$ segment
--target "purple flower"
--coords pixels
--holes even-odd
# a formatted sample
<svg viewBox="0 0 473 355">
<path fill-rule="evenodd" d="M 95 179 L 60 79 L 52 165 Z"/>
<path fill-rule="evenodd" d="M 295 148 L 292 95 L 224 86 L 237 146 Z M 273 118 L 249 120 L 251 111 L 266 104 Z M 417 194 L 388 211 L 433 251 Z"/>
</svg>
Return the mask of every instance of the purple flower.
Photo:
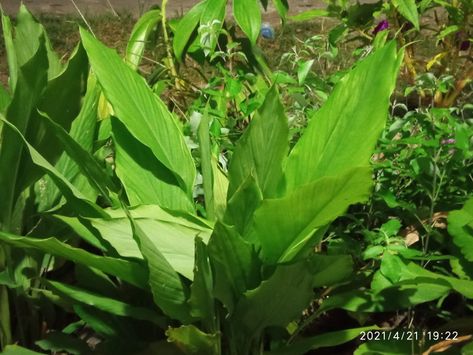
<svg viewBox="0 0 473 355">
<path fill-rule="evenodd" d="M 470 42 L 469 40 L 465 40 L 461 42 L 459 47 L 460 51 L 465 51 L 469 49 L 470 47 Z"/>
<path fill-rule="evenodd" d="M 383 20 L 379 22 L 375 28 L 374 27 L 373 34 L 375 35 L 379 32 L 385 30 L 389 28 L 389 24 L 387 20 Z"/>
</svg>

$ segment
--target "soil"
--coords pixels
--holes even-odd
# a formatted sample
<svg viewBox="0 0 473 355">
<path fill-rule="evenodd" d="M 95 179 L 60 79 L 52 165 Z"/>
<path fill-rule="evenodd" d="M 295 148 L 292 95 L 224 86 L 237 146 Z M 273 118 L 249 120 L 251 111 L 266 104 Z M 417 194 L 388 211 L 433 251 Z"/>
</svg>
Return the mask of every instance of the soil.
<svg viewBox="0 0 473 355">
<path fill-rule="evenodd" d="M 85 16 L 93 16 L 99 14 L 131 13 L 135 17 L 137 17 L 154 5 L 160 5 L 161 0 L 73 0 L 34 0 L 23 0 L 23 3 L 34 13 L 38 15 L 45 13 L 55 15 L 77 14 L 79 12 L 74 5 L 74 2 Z M 198 2 L 197 0 L 170 0 L 167 6 L 168 15 L 175 17 L 180 16 Z M 289 0 L 290 13 L 298 13 L 305 10 L 317 7 L 323 7 L 325 3 L 321 0 Z M 20 2 L 19 0 L 0 0 L 0 3 L 6 14 L 13 15 L 17 12 Z M 263 20 L 272 22 L 278 20 L 278 16 L 273 6 L 269 3 L 267 11 L 263 12 Z M 229 11 L 231 5 L 229 3 Z"/>
</svg>

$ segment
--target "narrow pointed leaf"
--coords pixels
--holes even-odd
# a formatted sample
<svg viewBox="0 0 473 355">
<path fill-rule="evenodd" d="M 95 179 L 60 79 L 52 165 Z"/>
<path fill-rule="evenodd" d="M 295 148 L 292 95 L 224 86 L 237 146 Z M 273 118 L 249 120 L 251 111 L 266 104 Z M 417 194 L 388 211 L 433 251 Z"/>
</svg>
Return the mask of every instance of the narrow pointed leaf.
<svg viewBox="0 0 473 355">
<path fill-rule="evenodd" d="M 184 350 L 186 354 L 205 355 L 218 353 L 218 345 L 220 340 L 218 334 L 208 334 L 201 331 L 200 329 L 193 325 L 184 325 L 178 328 L 170 328 L 165 332 L 168 338 L 168 342 L 176 343 L 179 348 Z"/>
<path fill-rule="evenodd" d="M 90 74 L 87 86 L 87 91 L 83 99 L 83 103 L 79 114 L 72 123 L 69 135 L 86 151 L 92 153 L 93 146 L 97 122 L 97 105 L 100 91 L 94 77 Z M 90 184 L 85 176 L 81 174 L 79 165 L 64 152 L 63 153 L 54 167 L 85 196 L 92 201 L 96 199 L 97 194 Z M 37 182 L 35 191 L 37 196 L 38 210 L 43 211 L 50 209 L 58 202 L 61 195 L 59 190 L 49 176 L 46 175 Z"/>
<path fill-rule="evenodd" d="M 4 124 L 4 130 L 8 128 L 21 138 L 22 143 L 25 145 L 33 163 L 37 166 L 42 169 L 44 173 L 48 174 L 64 195 L 68 202 L 75 208 L 77 213 L 84 216 L 98 217 L 107 215 L 103 211 L 103 210 L 87 199 L 59 172 L 31 146 L 21 134 L 17 128 L 0 116 L 0 120 L 3 120 Z"/>
<path fill-rule="evenodd" d="M 234 305 L 244 292 L 257 286 L 260 281 L 260 271 L 261 265 L 253 246 L 242 238 L 235 229 L 219 222 L 217 222 L 214 233 L 211 238 L 208 245 L 209 255 L 216 273 L 215 288 L 215 295 L 223 302 L 231 314 L 232 314 Z"/>
<path fill-rule="evenodd" d="M 336 177 L 328 177 L 320 179 L 297 189 L 290 194 L 280 199 L 270 199 L 264 200 L 261 206 L 255 213 L 253 226 L 250 232 L 250 240 L 256 240 L 261 244 L 262 254 L 267 263 L 274 263 L 278 261 L 289 261 L 314 242 L 311 238 L 315 230 L 322 227 L 344 213 L 347 207 L 351 204 L 364 201 L 368 198 L 371 187 L 371 169 L 367 167 L 350 169 L 345 173 Z"/>
<path fill-rule="evenodd" d="M 174 270 L 187 278 L 191 280 L 193 275 L 195 249 L 195 239 L 198 235 L 206 244 L 211 234 L 211 229 L 200 226 L 184 218 L 176 218 L 162 210 L 157 206 L 140 206 L 139 208 L 130 211 L 134 219 L 134 223 L 145 233 L 154 248 L 158 249 L 167 262 L 171 265 Z M 109 242 L 119 255 L 126 257 L 142 258 L 142 254 L 133 236 L 131 227 L 127 218 L 121 217 L 109 219 L 90 219 L 92 226 L 99 232 L 103 239 Z M 156 212 L 154 215 L 140 215 L 140 213 L 145 207 Z"/>
<path fill-rule="evenodd" d="M 419 16 L 417 8 L 416 1 L 414 0 L 393 0 L 394 5 L 402 16 L 406 19 L 413 24 L 416 29 L 419 30 Z"/>
<path fill-rule="evenodd" d="M 12 101 L 9 106 L 6 115 L 7 120 L 19 131 L 20 135 L 26 132 L 31 114 L 47 81 L 47 59 L 44 45 L 42 45 L 36 54 L 30 61 L 19 69 L 16 87 Z M 22 138 L 4 124 L 1 132 L 0 169 L 1 173 L 0 176 L 0 224 L 7 223 L 10 214 L 16 199 L 15 193 L 19 175 L 21 155 L 23 150 Z M 3 229 L 9 230 L 8 226 L 4 225 Z"/>
<path fill-rule="evenodd" d="M 196 250 L 194 274 L 194 278 L 191 287 L 191 294 L 189 299 L 189 303 L 191 307 L 191 315 L 194 317 L 202 320 L 208 330 L 217 331 L 215 323 L 217 319 L 215 313 L 215 301 L 213 293 L 213 280 L 212 269 L 207 249 L 205 244 L 200 238 L 196 238 Z"/>
<path fill-rule="evenodd" d="M 254 175 L 264 197 L 273 197 L 278 195 L 282 176 L 282 166 L 288 151 L 289 132 L 287 119 L 284 113 L 284 109 L 280 102 L 278 93 L 274 85 L 267 94 L 264 102 L 253 119 L 249 127 L 239 141 L 235 149 L 229 169 L 229 177 L 230 183 L 228 193 L 229 200 L 235 192 L 245 181 L 250 175 Z"/>
<path fill-rule="evenodd" d="M 350 329 L 338 330 L 340 331 L 327 332 L 323 334 L 301 339 L 285 347 L 270 352 L 271 355 L 289 355 L 306 354 L 307 352 L 321 348 L 325 348 L 337 346 L 353 340 L 360 337 L 361 332 L 365 331 L 381 329 L 375 325 L 376 326 L 370 326 Z"/>
<path fill-rule="evenodd" d="M 255 45 L 259 35 L 261 27 L 261 11 L 260 7 L 259 0 L 233 0 L 233 14 L 237 23 L 242 30 L 250 40 L 253 45 Z"/>
<path fill-rule="evenodd" d="M 66 67 L 54 79 L 50 80 L 37 103 L 37 107 L 32 111 L 25 137 L 32 146 L 44 157 L 49 161 L 55 163 L 60 156 L 63 150 L 60 142 L 55 133 L 48 129 L 40 116 L 38 110 L 45 113 L 68 132 L 72 122 L 80 111 L 83 89 L 88 71 L 88 66 L 87 57 L 83 47 L 79 45 L 73 53 Z M 22 159 L 16 194 L 18 194 L 25 188 L 38 179 L 43 173 L 40 169 L 31 164 L 26 156 L 26 161 Z"/>
<path fill-rule="evenodd" d="M 133 28 L 132 32 L 128 41 L 126 51 L 126 60 L 132 69 L 136 70 L 141 62 L 142 57 L 145 49 L 148 38 L 158 23 L 161 19 L 161 10 L 155 9 L 156 10 L 151 10 L 142 15 L 138 21 Z"/>
<path fill-rule="evenodd" d="M 394 88 L 399 67 L 402 56 L 397 54 L 395 42 L 392 42 L 357 64 L 353 70 L 343 77 L 321 109 L 312 117 L 306 130 L 289 155 L 285 171 L 289 191 L 324 176 L 335 176 L 351 168 L 358 166 L 367 166 L 376 142 L 384 126 L 388 111 L 390 96 Z M 378 71 L 383 68 L 382 74 Z"/>
<path fill-rule="evenodd" d="M 148 266 L 149 272 L 149 278 L 148 282 L 152 292 L 155 304 L 167 315 L 172 318 L 185 322 L 190 318 L 190 310 L 187 301 L 187 290 L 179 275 L 173 268 L 160 251 L 154 244 L 148 236 L 134 220 L 129 213 L 128 217 L 132 227 L 133 235 Z"/>
<path fill-rule="evenodd" d="M 61 143 L 67 153 L 76 163 L 82 171 L 83 175 L 89 180 L 90 185 L 94 187 L 101 193 L 103 197 L 108 198 L 109 190 L 116 192 L 118 189 L 109 177 L 91 154 L 81 147 L 81 145 L 72 138 L 64 129 L 45 114 L 39 114 L 48 127 L 56 136 Z"/>
<path fill-rule="evenodd" d="M 307 261 L 303 260 L 295 264 L 289 265 L 279 265 L 269 279 L 265 280 L 256 288 L 245 292 L 241 300 L 237 303 L 232 321 L 237 325 L 239 330 L 243 332 L 248 337 L 258 338 L 265 327 L 273 326 L 284 327 L 289 323 L 299 318 L 303 311 L 310 303 L 313 298 L 313 281 L 312 276 L 308 271 L 309 266 Z M 286 292 L 289 288 L 293 292 Z"/>
<path fill-rule="evenodd" d="M 54 292 L 71 299 L 76 302 L 94 307 L 98 309 L 115 315 L 149 321 L 162 327 L 166 325 L 165 317 L 159 315 L 152 310 L 136 306 L 131 305 L 121 301 L 85 290 L 77 287 L 54 281 L 46 281 L 46 283 Z"/>
<path fill-rule="evenodd" d="M 185 143 L 183 135 L 179 128 L 175 119 L 160 99 L 155 96 L 141 76 L 123 62 L 116 52 L 106 47 L 85 31 L 81 29 L 81 37 L 92 67 L 104 91 L 106 97 L 114 109 L 115 115 L 140 142 L 149 147 L 158 160 L 168 169 L 173 172 L 181 188 L 191 197 L 195 176 L 195 167 L 190 152 Z"/>
<path fill-rule="evenodd" d="M 180 187 L 175 175 L 159 161 L 148 147 L 131 135 L 123 124 L 114 118 L 112 118 L 112 131 L 115 148 L 115 171 L 124 186 L 129 201 L 132 206 L 144 204 L 154 204 L 159 205 L 164 208 L 183 211 L 191 213 L 195 213 L 193 202 L 189 197 Z"/>
<path fill-rule="evenodd" d="M 27 237 L 22 237 L 0 231 L 0 241 L 17 247 L 26 248 L 33 248 L 49 254 L 91 267 L 93 267 L 106 273 L 117 277 L 127 282 L 140 288 L 147 288 L 147 270 L 141 264 L 122 259 L 100 256 L 88 252 L 82 249 L 73 247 L 54 238 L 49 238 L 43 239 Z"/>
<path fill-rule="evenodd" d="M 179 22 L 175 31 L 173 39 L 173 46 L 174 54 L 179 61 L 182 61 L 183 56 L 185 53 L 186 48 L 190 45 L 191 38 L 199 23 L 203 10 L 206 5 L 206 1 L 205 0 L 198 3 L 191 8 L 184 16 Z"/>
</svg>

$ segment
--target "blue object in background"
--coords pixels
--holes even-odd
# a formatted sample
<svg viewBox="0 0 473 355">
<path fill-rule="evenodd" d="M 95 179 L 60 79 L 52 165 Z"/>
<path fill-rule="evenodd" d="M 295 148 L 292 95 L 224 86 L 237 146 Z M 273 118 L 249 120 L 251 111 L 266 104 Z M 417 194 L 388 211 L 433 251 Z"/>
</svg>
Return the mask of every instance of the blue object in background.
<svg viewBox="0 0 473 355">
<path fill-rule="evenodd" d="M 275 33 L 273 27 L 268 23 L 263 23 L 261 27 L 261 31 L 260 32 L 262 37 L 266 39 L 274 39 L 275 35 Z"/>
</svg>

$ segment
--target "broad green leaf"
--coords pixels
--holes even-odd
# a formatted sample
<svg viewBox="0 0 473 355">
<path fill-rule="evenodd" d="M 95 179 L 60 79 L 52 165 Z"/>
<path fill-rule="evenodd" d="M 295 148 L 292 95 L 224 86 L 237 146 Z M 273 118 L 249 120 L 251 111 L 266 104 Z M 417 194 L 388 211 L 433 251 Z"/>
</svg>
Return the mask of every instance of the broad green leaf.
<svg viewBox="0 0 473 355">
<path fill-rule="evenodd" d="M 218 354 L 218 345 L 220 341 L 218 334 L 208 334 L 203 332 L 193 325 L 184 325 L 178 328 L 170 328 L 165 332 L 168 338 L 168 342 L 176 343 L 179 348 L 183 350 L 187 354 L 205 355 Z"/>
<path fill-rule="evenodd" d="M 156 27 L 158 23 L 161 19 L 161 10 L 157 9 L 149 11 L 142 15 L 138 21 L 133 28 L 132 32 L 128 41 L 126 51 L 126 60 L 132 69 L 137 69 L 141 61 L 146 45 L 148 38 L 152 32 Z"/>
<path fill-rule="evenodd" d="M 94 187 L 97 191 L 101 193 L 103 197 L 108 199 L 109 191 L 117 192 L 118 189 L 110 178 L 91 154 L 87 151 L 67 133 L 64 129 L 45 114 L 40 114 L 41 117 L 48 127 L 56 136 L 60 140 L 65 151 L 75 162 L 82 171 L 83 175 L 89 180 L 90 185 Z"/>
<path fill-rule="evenodd" d="M 306 21 L 311 20 L 315 18 L 322 17 L 327 17 L 329 16 L 329 12 L 327 10 L 323 9 L 312 9 L 297 14 L 289 17 L 290 20 L 298 22 L 301 21 Z"/>
<path fill-rule="evenodd" d="M 239 26 L 249 39 L 252 44 L 255 45 L 259 35 L 261 27 L 261 11 L 260 7 L 259 0 L 233 0 L 233 15 L 236 21 Z"/>
<path fill-rule="evenodd" d="M 89 221 L 81 218 L 65 216 L 57 215 L 53 215 L 53 217 L 63 222 L 81 238 L 88 243 L 98 249 L 104 252 L 108 250 L 102 238 L 92 231 L 92 228 Z"/>
<path fill-rule="evenodd" d="M 343 309 L 355 312 L 387 312 L 404 309 L 423 303 L 432 301 L 438 299 L 447 295 L 452 288 L 444 281 L 427 280 L 426 282 L 419 280 L 412 280 L 391 286 L 375 293 L 368 291 L 363 291 L 355 290 L 331 295 L 328 299 L 324 300 L 317 312 L 318 315 L 333 309 Z"/>
<path fill-rule="evenodd" d="M 290 355 L 305 354 L 312 350 L 317 350 L 315 349 L 332 347 L 346 343 L 359 337 L 362 331 L 366 331 L 380 329 L 380 328 L 376 326 L 370 326 L 336 331 L 323 333 L 323 334 L 301 339 L 285 347 L 270 352 L 269 355 Z"/>
<path fill-rule="evenodd" d="M 7 110 L 6 117 L 10 123 L 16 127 L 20 134 L 25 134 L 31 114 L 46 83 L 47 77 L 47 59 L 44 45 L 44 41 L 38 51 L 30 61 L 20 68 L 18 75 L 18 80 L 12 101 Z M 0 222 L 2 230 L 9 230 L 10 217 L 16 198 L 15 192 L 18 178 L 19 178 L 20 162 L 23 149 L 22 139 L 15 131 L 10 129 L 4 124 L 1 132 L 0 169 L 1 173 L 0 178 Z"/>
<path fill-rule="evenodd" d="M 289 6 L 287 0 L 273 0 L 272 2 L 278 13 L 283 22 L 285 21 L 287 14 Z"/>
<path fill-rule="evenodd" d="M 411 22 L 414 26 L 418 31 L 420 28 L 419 21 L 419 17 L 417 9 L 416 1 L 414 0 L 393 0 L 392 2 L 401 15 L 410 22 Z"/>
<path fill-rule="evenodd" d="M 345 255 L 329 255 L 313 254 L 309 260 L 309 269 L 313 279 L 313 287 L 325 287 L 334 285 L 346 281 L 353 273 L 353 261 L 351 256 Z"/>
<path fill-rule="evenodd" d="M 132 226 L 133 236 L 138 245 L 148 267 L 149 271 L 149 278 L 148 283 L 151 289 L 155 304 L 167 315 L 182 322 L 186 322 L 190 317 L 190 308 L 187 303 L 187 295 L 188 291 L 179 275 L 173 268 L 149 237 L 136 222 L 128 212 L 129 220 Z"/>
<path fill-rule="evenodd" d="M 75 313 L 95 332 L 104 340 L 99 345 L 94 348 L 94 352 L 110 354 L 134 354 L 144 346 L 142 342 L 146 337 L 144 333 L 149 334 L 156 331 L 156 327 L 152 326 L 141 321 L 126 317 L 116 316 L 100 310 L 95 307 L 77 303 L 73 308 Z M 148 337 L 145 341 L 149 341 Z"/>
<path fill-rule="evenodd" d="M 354 355 L 371 355 L 376 354 L 403 355 L 411 353 L 419 354 L 422 353 L 420 348 L 418 342 L 402 341 L 397 340 L 385 341 L 379 340 L 381 341 L 368 341 L 363 343 L 355 350 Z M 401 336 L 401 331 L 399 331 L 399 336 Z M 392 335 L 394 335 L 395 329 Z"/>
<path fill-rule="evenodd" d="M 312 237 L 314 231 L 322 227 L 344 213 L 350 204 L 361 202 L 368 198 L 371 187 L 371 169 L 367 167 L 351 169 L 335 177 L 325 177 L 303 186 L 282 198 L 264 200 L 259 208 L 255 211 L 252 228 L 249 232 L 249 239 L 261 245 L 261 252 L 266 263 L 274 263 L 278 261 L 290 261 L 309 246 L 317 242 Z"/>
<path fill-rule="evenodd" d="M 83 149 L 91 153 L 93 149 L 97 120 L 97 106 L 99 94 L 99 88 L 93 75 L 89 75 L 87 86 L 87 91 L 83 99 L 83 103 L 80 112 L 71 124 L 71 128 L 69 134 Z M 86 177 L 81 174 L 79 165 L 65 153 L 64 151 L 55 166 L 58 171 L 91 201 L 95 200 L 98 195 L 90 185 Z M 36 184 L 35 192 L 37 196 L 38 210 L 43 211 L 50 209 L 58 202 L 61 195 L 59 190 L 49 176 L 43 176 Z"/>
<path fill-rule="evenodd" d="M 213 293 L 213 275 L 208 253 L 206 246 L 200 238 L 196 238 L 196 250 L 194 274 L 193 282 L 191 286 L 191 294 L 189 299 L 189 303 L 191 307 L 191 314 L 194 318 L 201 319 L 207 330 L 217 331 L 216 323 L 217 319 L 215 313 L 215 301 Z"/>
<path fill-rule="evenodd" d="M 190 44 L 191 37 L 200 21 L 204 7 L 206 6 L 206 0 L 199 2 L 190 9 L 179 22 L 174 34 L 173 41 L 173 46 L 174 54 L 179 61 L 181 61 L 186 49 Z"/>
<path fill-rule="evenodd" d="M 175 175 L 182 189 L 191 197 L 192 194 L 195 177 L 195 167 L 190 152 L 185 143 L 183 135 L 175 119 L 160 99 L 155 96 L 141 76 L 123 62 L 116 52 L 106 47 L 81 28 L 81 37 L 93 70 L 104 91 L 106 97 L 112 106 L 116 117 L 126 126 L 130 133 L 142 143 L 149 147 L 158 160 Z"/>
<path fill-rule="evenodd" d="M 74 270 L 74 274 L 77 282 L 75 286 L 86 289 L 89 291 L 97 293 L 103 296 L 106 296 L 112 298 L 120 298 L 119 286 L 116 285 L 110 277 L 101 271 L 97 269 L 86 266 L 82 264 L 75 264 Z"/>
<path fill-rule="evenodd" d="M 159 161 L 148 147 L 135 138 L 126 128 L 121 122 L 112 117 L 112 127 L 115 152 L 115 171 L 124 186 L 129 201 L 132 206 L 144 204 L 157 204 L 164 208 L 183 211 L 191 213 L 195 213 L 194 205 L 190 198 L 181 188 L 174 174 Z"/>
<path fill-rule="evenodd" d="M 172 267 L 175 270 L 187 278 L 192 280 L 194 266 L 195 244 L 195 237 L 200 237 L 206 244 L 209 239 L 212 230 L 192 222 L 184 217 L 175 217 L 163 210 L 158 206 L 141 206 L 138 208 L 130 211 L 135 223 L 147 236 L 149 240 L 153 245 L 163 256 Z M 131 226 L 127 218 L 123 217 L 108 219 L 89 219 L 92 225 L 100 234 L 103 239 L 109 242 L 119 255 L 126 257 L 143 258 L 142 253 L 133 237 Z M 153 214 L 142 214 L 139 212 L 146 209 L 156 212 Z"/>
<path fill-rule="evenodd" d="M 4 130 L 8 128 L 20 137 L 27 149 L 33 163 L 42 169 L 44 173 L 48 174 L 64 195 L 69 204 L 74 207 L 79 215 L 93 217 L 106 216 L 105 212 L 95 204 L 88 200 L 61 174 L 29 144 L 21 134 L 17 128 L 0 116 L 0 120 L 3 120 L 4 124 Z M 0 174 L 1 177 L 4 174 Z"/>
<path fill-rule="evenodd" d="M 230 199 L 238 188 L 245 182 L 250 175 L 254 176 L 265 198 L 278 196 L 280 194 L 282 171 L 282 165 L 288 152 L 289 132 L 287 119 L 284 113 L 284 109 L 280 102 L 278 93 L 274 85 L 267 94 L 264 102 L 253 119 L 249 127 L 238 142 L 235 148 L 231 163 L 229 169 L 229 177 L 230 183 L 228 193 L 228 199 Z"/>
<path fill-rule="evenodd" d="M 200 22 L 200 26 L 210 26 L 217 32 L 222 28 L 224 20 L 226 10 L 227 0 L 205 0 L 205 4 L 201 12 Z M 217 40 L 214 36 L 210 36 L 207 41 L 201 42 L 201 44 L 204 48 L 204 52 L 211 52 L 215 48 L 217 44 Z"/>
<path fill-rule="evenodd" d="M 140 206 L 130 207 L 128 210 L 133 218 L 142 218 L 155 219 L 170 223 L 179 224 L 194 229 L 198 229 L 203 231 L 207 231 L 213 227 L 212 223 L 204 219 L 191 214 L 179 211 L 166 210 L 157 205 L 142 205 Z M 128 214 L 122 209 L 116 209 L 106 208 L 106 214 L 112 218 L 125 218 Z"/>
<path fill-rule="evenodd" d="M 288 189 L 293 190 L 299 186 L 312 182 L 324 176 L 335 176 L 351 168 L 359 166 L 367 166 L 376 142 L 385 124 L 389 105 L 389 98 L 394 88 L 402 54 L 397 55 L 395 42 L 392 42 L 362 61 L 350 72 L 341 79 L 326 102 L 311 119 L 308 126 L 303 135 L 292 150 L 287 161 L 285 172 L 287 180 Z M 381 75 L 379 68 L 384 68 Z"/>
<path fill-rule="evenodd" d="M 129 318 L 124 318 L 112 315 L 111 313 L 102 311 L 92 306 L 88 306 L 84 304 L 76 303 L 73 307 L 74 311 L 81 320 L 82 320 L 96 332 L 105 338 L 123 338 L 125 339 L 132 334 L 133 329 L 129 325 L 128 327 L 123 323 L 129 324 L 131 323 Z"/>
<path fill-rule="evenodd" d="M 467 345 L 463 346 L 461 350 L 462 351 L 462 355 L 472 355 L 473 353 L 473 341 L 470 341 Z"/>
<path fill-rule="evenodd" d="M 100 310 L 119 316 L 128 317 L 151 322 L 161 327 L 165 327 L 166 322 L 165 317 L 159 315 L 153 310 L 128 304 L 124 302 L 85 290 L 77 287 L 54 281 L 44 281 L 55 293 L 59 293 L 62 296 L 70 299 L 75 302 L 95 307 Z"/>
<path fill-rule="evenodd" d="M 15 35 L 13 42 L 15 47 L 16 57 L 20 68 L 31 59 L 37 51 L 40 46 L 41 38 L 44 37 L 49 65 L 48 66 L 48 78 L 49 80 L 55 77 L 62 69 L 60 61 L 56 53 L 52 50 L 50 42 L 43 27 L 33 16 L 25 6 L 21 4 L 16 18 Z"/>
<path fill-rule="evenodd" d="M 243 236 L 245 236 L 249 230 L 254 213 L 261 204 L 263 196 L 261 191 L 254 176 L 250 175 L 238 188 L 233 194 L 231 198 L 229 199 L 223 220 L 226 224 L 234 226 L 238 232 Z"/>
<path fill-rule="evenodd" d="M 86 342 L 74 336 L 59 332 L 52 331 L 48 333 L 45 338 L 35 342 L 36 345 L 43 350 L 53 352 L 65 352 L 68 354 L 80 355 L 85 354 L 91 354 L 91 351 Z"/>
<path fill-rule="evenodd" d="M 60 141 L 54 132 L 46 126 L 38 111 L 44 112 L 67 131 L 69 131 L 72 121 L 79 114 L 83 90 L 88 70 L 88 66 L 87 57 L 83 47 L 79 45 L 75 50 L 65 69 L 53 79 L 49 81 L 37 104 L 37 107 L 32 111 L 25 137 L 32 146 L 47 160 L 54 163 L 60 156 L 63 150 Z M 28 158 L 23 157 L 20 170 L 16 193 L 18 194 L 44 174 L 39 167 L 36 167 L 30 163 Z"/>
<path fill-rule="evenodd" d="M 473 262 L 473 199 L 469 199 L 461 210 L 456 210 L 449 213 L 448 220 L 448 230 L 453 239 L 453 243 L 457 246 L 466 260 Z"/>
<path fill-rule="evenodd" d="M 213 182 L 213 193 L 215 213 L 218 219 L 223 219 L 226 210 L 227 204 L 227 198 L 229 182 L 227 177 L 218 165 L 217 157 L 212 156 L 211 163 Z"/>
<path fill-rule="evenodd" d="M 205 4 L 202 10 L 201 14 L 200 23 L 201 25 L 208 24 L 215 20 L 220 21 L 222 24 L 225 13 L 225 10 L 227 2 L 226 0 L 205 0 Z"/>
<path fill-rule="evenodd" d="M 309 73 L 314 62 L 314 60 L 310 60 L 306 61 L 302 61 L 298 64 L 298 68 L 297 73 L 299 85 L 302 85 L 305 81 L 306 78 Z"/>
<path fill-rule="evenodd" d="M 230 314 L 233 312 L 233 306 L 245 291 L 255 288 L 260 282 L 261 264 L 252 245 L 243 239 L 234 228 L 226 225 L 220 222 L 217 222 L 214 233 L 210 239 L 208 245 L 209 256 L 216 274 L 215 279 L 215 296 L 223 302 Z"/>
<path fill-rule="evenodd" d="M 309 265 L 307 260 L 303 260 L 294 264 L 282 265 L 278 265 L 273 273 L 268 279 L 263 281 L 257 288 L 246 291 L 236 305 L 231 321 L 239 331 L 243 332 L 249 339 L 259 337 L 264 329 L 270 326 L 285 327 L 292 321 L 297 319 L 301 316 L 302 312 L 310 303 L 313 298 L 313 277 L 309 271 Z"/>
<path fill-rule="evenodd" d="M 460 279 L 453 277 L 441 275 L 441 274 L 429 271 L 425 269 L 413 262 L 408 262 L 407 264 L 400 258 L 396 256 L 385 254 L 381 266 L 381 272 L 393 283 L 397 282 L 401 283 L 406 280 L 415 280 L 419 279 L 419 282 L 427 280 L 437 281 L 442 281 L 451 286 L 452 289 L 458 292 L 467 298 L 473 299 L 473 281 Z"/>
<path fill-rule="evenodd" d="M 22 237 L 0 231 L 0 241 L 17 247 L 26 248 L 34 248 L 46 253 L 72 261 L 76 263 L 81 263 L 87 266 L 93 267 L 106 273 L 117 277 L 127 282 L 140 288 L 146 288 L 147 271 L 142 264 L 122 259 L 100 256 L 88 252 L 82 249 L 73 247 L 54 238 L 47 238 L 43 239 L 27 237 Z"/>
<path fill-rule="evenodd" d="M 18 345 L 7 345 L 4 350 L 3 349 L 2 355 L 42 355 L 43 353 L 36 352 L 20 346 Z"/>
</svg>

